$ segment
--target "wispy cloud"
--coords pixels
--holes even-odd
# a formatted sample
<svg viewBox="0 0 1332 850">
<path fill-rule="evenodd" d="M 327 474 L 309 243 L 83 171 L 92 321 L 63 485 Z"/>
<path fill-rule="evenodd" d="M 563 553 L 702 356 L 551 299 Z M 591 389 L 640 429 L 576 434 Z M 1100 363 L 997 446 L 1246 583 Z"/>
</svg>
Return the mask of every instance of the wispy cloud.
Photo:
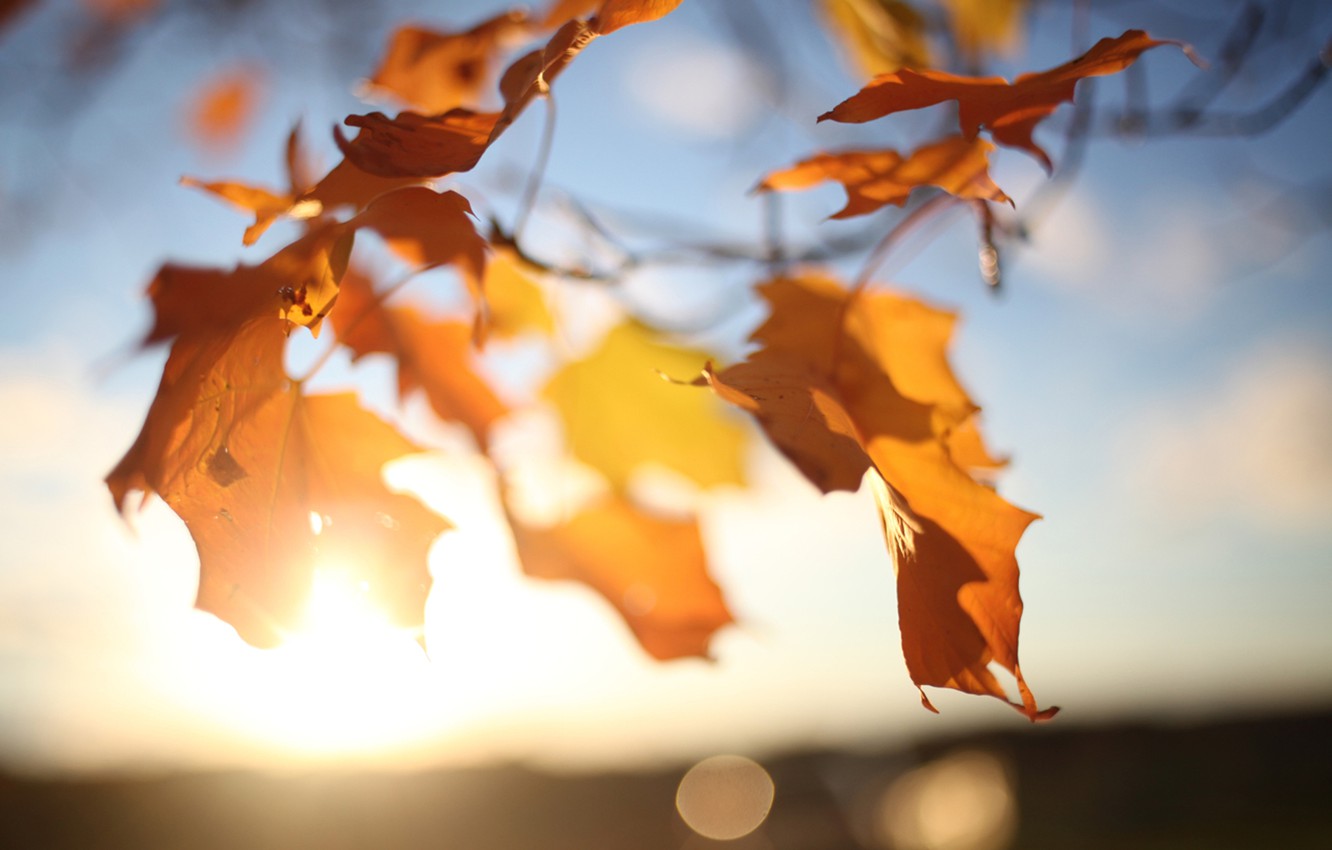
<svg viewBox="0 0 1332 850">
<path fill-rule="evenodd" d="M 1185 397 L 1165 399 L 1126 427 L 1122 447 L 1123 480 L 1149 510 L 1184 520 L 1221 517 L 1270 531 L 1316 531 L 1332 525 L 1332 442 L 1328 438 L 1328 423 L 1332 421 L 1332 349 L 1311 340 L 1275 339 L 1243 354 L 1225 375 Z"/>
</svg>

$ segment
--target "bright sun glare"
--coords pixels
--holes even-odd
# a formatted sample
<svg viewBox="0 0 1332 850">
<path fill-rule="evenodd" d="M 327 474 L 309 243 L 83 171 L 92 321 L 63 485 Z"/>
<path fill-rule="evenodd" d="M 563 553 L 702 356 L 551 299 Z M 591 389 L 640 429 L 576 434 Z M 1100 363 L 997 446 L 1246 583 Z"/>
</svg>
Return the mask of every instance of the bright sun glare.
<svg viewBox="0 0 1332 850">
<path fill-rule="evenodd" d="M 489 480 L 479 467 L 449 465 L 447 477 L 434 465 L 398 468 L 389 476 L 395 485 L 426 494 L 448 479 L 453 497 L 443 508 L 458 527 L 437 540 L 430 554 L 437 592 L 425 611 L 433 660 L 420 648 L 418 631 L 397 627 L 377 605 L 375 588 L 353 564 L 330 552 L 317 569 L 303 622 L 277 649 L 254 649 L 218 624 L 194 650 L 185 687 L 193 704 L 232 734 L 299 761 L 361 759 L 407 763 L 442 745 L 453 754 L 506 746 L 539 691 L 567 695 L 569 671 L 558 668 L 542 636 L 557 628 L 565 640 L 578 640 L 582 655 L 618 651 L 606 645 L 606 634 L 619 627 L 589 599 L 559 587 L 531 586 L 507 559 L 509 543 L 496 505 L 483 495 Z M 577 617 L 553 613 L 552 599 L 576 605 Z M 310 527 L 319 535 L 328 520 L 313 512 Z M 583 685 L 598 681 L 599 671 Z"/>
<path fill-rule="evenodd" d="M 413 632 L 395 626 L 372 602 L 371 589 L 348 565 L 328 561 L 317 568 L 304 624 L 277 649 L 226 652 L 218 678 L 233 683 L 223 702 L 212 707 L 224 713 L 226 723 L 261 738 L 265 742 L 299 757 L 372 756 L 432 737 L 448 722 L 438 711 L 442 701 L 430 691 L 438 686 L 437 678 L 429 675 L 428 662 Z"/>
<path fill-rule="evenodd" d="M 303 628 L 289 638 L 288 643 L 301 643 L 313 640 L 328 644 L 345 644 L 344 649 L 356 653 L 361 643 L 394 629 L 384 616 L 369 600 L 369 582 L 355 578 L 352 569 L 336 564 L 325 564 L 316 568 Z"/>
</svg>

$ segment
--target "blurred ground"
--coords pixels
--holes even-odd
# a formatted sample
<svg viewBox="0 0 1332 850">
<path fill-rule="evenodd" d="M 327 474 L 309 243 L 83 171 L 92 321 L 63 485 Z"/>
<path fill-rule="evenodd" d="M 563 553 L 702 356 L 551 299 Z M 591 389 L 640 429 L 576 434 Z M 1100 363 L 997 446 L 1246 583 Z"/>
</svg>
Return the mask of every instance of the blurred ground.
<svg viewBox="0 0 1332 850">
<path fill-rule="evenodd" d="M 1188 726 L 1121 725 L 1086 729 L 1063 724 L 934 740 L 904 749 L 871 753 L 811 752 L 764 760 L 776 790 L 769 816 L 754 833 L 734 841 L 711 841 L 693 833 L 676 811 L 676 792 L 686 767 L 655 772 L 560 776 L 514 766 L 415 773 L 311 773 L 299 775 L 208 773 L 132 778 L 6 778 L 0 781 L 0 846 L 9 848 L 229 848 L 496 848 L 591 850 L 728 847 L 734 850 L 906 847 L 964 850 L 1103 848 L 1325 848 L 1332 827 L 1332 706 L 1295 714 L 1226 720 Z"/>
</svg>

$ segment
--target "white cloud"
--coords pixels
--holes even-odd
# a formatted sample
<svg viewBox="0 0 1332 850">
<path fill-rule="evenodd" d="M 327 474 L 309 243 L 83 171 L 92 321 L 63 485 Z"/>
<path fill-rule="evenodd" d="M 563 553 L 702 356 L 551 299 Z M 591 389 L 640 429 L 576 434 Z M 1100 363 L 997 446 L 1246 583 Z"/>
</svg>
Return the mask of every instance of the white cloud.
<svg viewBox="0 0 1332 850">
<path fill-rule="evenodd" d="M 1023 261 L 1054 285 L 1077 291 L 1087 291 L 1100 280 L 1099 270 L 1107 266 L 1112 256 L 1110 234 L 1098 209 L 1082 192 L 1071 192 L 1061 200 L 1054 214 L 1041 222 L 1031 235 L 1031 250 L 1023 254 Z"/>
<path fill-rule="evenodd" d="M 1227 277 L 1227 270 L 1241 261 L 1246 245 L 1221 238 L 1222 225 L 1213 208 L 1201 200 L 1182 197 L 1152 203 L 1139 210 L 1107 209 L 1084 191 L 1072 191 L 1031 234 L 1031 250 L 1023 255 L 1023 263 L 1050 286 L 1084 296 L 1119 313 L 1137 318 L 1146 315 L 1176 319 L 1191 317 L 1207 304 L 1209 292 Z"/>
<path fill-rule="evenodd" d="M 1332 416 L 1332 351 L 1313 343 L 1282 340 L 1249 352 L 1219 383 L 1204 394 L 1172 401 L 1149 412 L 1127 428 L 1123 447 L 1126 480 L 1138 500 L 1151 511 L 1182 519 L 1224 518 L 1279 532 L 1315 531 L 1332 526 L 1332 440 L 1327 439 Z"/>
<path fill-rule="evenodd" d="M 691 40 L 656 43 L 636 55 L 625 79 L 625 83 L 634 101 L 656 120 L 678 132 L 701 138 L 732 138 L 744 132 L 758 116 L 759 101 L 753 94 L 761 88 L 758 78 L 760 72 L 737 51 L 722 44 Z"/>
</svg>

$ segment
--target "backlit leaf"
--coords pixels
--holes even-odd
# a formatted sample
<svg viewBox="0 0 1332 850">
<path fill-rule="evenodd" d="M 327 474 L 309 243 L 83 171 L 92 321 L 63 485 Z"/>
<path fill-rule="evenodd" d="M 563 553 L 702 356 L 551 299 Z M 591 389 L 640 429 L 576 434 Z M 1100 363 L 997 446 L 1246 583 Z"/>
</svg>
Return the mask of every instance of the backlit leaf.
<svg viewBox="0 0 1332 850">
<path fill-rule="evenodd" d="M 1051 169 L 1050 157 L 1032 139 L 1033 130 L 1062 103 L 1072 101 L 1076 84 L 1080 79 L 1117 73 L 1132 64 L 1142 52 L 1155 47 L 1179 42 L 1156 40 L 1139 30 L 1131 30 L 1116 38 L 1102 39 L 1082 56 L 1044 72 L 1023 74 L 1011 83 L 1000 77 L 970 77 L 929 70 L 921 71 L 906 69 L 874 78 L 858 93 L 818 118 L 858 124 L 897 112 L 930 106 L 952 100 L 958 102 L 958 117 L 962 134 L 973 139 L 982 127 L 987 130 L 997 143 L 1026 150 Z"/>
<path fill-rule="evenodd" d="M 205 182 L 184 176 L 181 180 L 182 185 L 203 190 L 210 193 L 237 208 L 254 214 L 256 220 L 243 233 L 243 245 L 252 245 L 280 217 L 289 213 L 296 202 L 290 194 L 279 194 L 267 189 L 232 181 L 221 181 Z"/>
<path fill-rule="evenodd" d="M 258 75 L 252 69 L 237 69 L 224 71 L 207 80 L 192 100 L 187 119 L 191 136 L 201 147 L 216 151 L 226 150 L 235 146 L 252 123 L 259 93 L 260 83 Z"/>
<path fill-rule="evenodd" d="M 594 39 L 627 25 L 658 19 L 676 8 L 681 0 L 605 0 L 593 25 L 577 18 L 565 22 L 551 37 L 546 45 L 515 60 L 501 76 L 499 87 L 505 108 L 497 112 L 477 112 L 461 107 L 431 116 L 406 111 L 393 118 L 379 112 L 348 116 L 344 123 L 361 131 L 350 140 L 336 127 L 334 138 L 347 160 L 366 172 L 384 177 L 435 177 L 469 170 L 476 165 L 488 147 L 513 123 L 534 99 L 545 95 L 564 68 Z"/>
<path fill-rule="evenodd" d="M 466 31 L 456 32 L 440 32 L 415 26 L 402 26 L 394 32 L 380 65 L 367 82 L 372 90 L 391 94 L 412 108 L 433 114 L 464 106 L 476 106 L 485 96 L 494 82 L 496 64 L 509 41 L 526 31 L 527 15 L 521 10 L 511 10 L 495 16 Z"/>
<path fill-rule="evenodd" d="M 474 167 L 491 142 L 501 113 L 477 113 L 461 108 L 436 116 L 424 116 L 410 112 L 401 113 L 392 119 L 380 112 L 348 116 L 345 123 L 360 130 L 350 141 L 335 127 L 335 140 L 349 163 L 364 172 L 383 178 L 426 178 L 467 171 Z"/>
<path fill-rule="evenodd" d="M 385 177 L 371 174 L 344 160 L 340 162 L 313 186 L 296 196 L 294 207 L 299 210 L 303 205 L 314 205 L 319 212 L 329 212 L 338 208 L 362 209 L 379 196 L 396 189 L 421 183 L 422 179 L 411 176 Z"/>
<path fill-rule="evenodd" d="M 337 283 L 345 269 L 349 237 L 341 228 L 328 226 L 312 231 L 257 266 L 240 265 L 232 269 L 195 268 L 165 265 L 147 289 L 154 306 L 155 319 L 144 343 L 162 342 L 184 335 L 233 332 L 252 318 L 281 317 L 294 324 L 306 326 L 315 334 L 337 295 Z"/>
<path fill-rule="evenodd" d="M 106 480 L 121 508 L 130 489 L 157 494 L 185 521 L 201 557 L 197 606 L 226 620 L 248 643 L 271 647 L 301 627 L 317 570 L 336 570 L 350 575 L 372 603 L 401 627 L 420 628 L 430 581 L 425 558 L 432 540 L 449 525 L 410 498 L 390 492 L 380 477 L 384 463 L 418 450 L 389 426 L 361 408 L 351 395 L 309 397 L 281 371 L 285 324 L 276 318 L 253 319 L 228 338 L 208 336 L 178 339 L 167 362 L 159 391 L 138 440 Z"/>
<path fill-rule="evenodd" d="M 1039 709 L 1026 684 L 1017 662 L 1018 629 L 1022 610 L 1014 549 L 1034 515 L 1011 505 L 972 477 L 951 453 L 951 429 L 971 420 L 976 410 L 947 362 L 946 349 L 952 325 L 951 315 L 908 298 L 885 292 L 849 293 L 833 280 L 810 274 L 767 282 L 760 289 L 772 312 L 753 337 L 763 347 L 742 364 L 705 376 L 721 396 L 752 412 L 776 446 L 822 490 L 853 489 L 867 468 L 882 479 L 879 498 L 887 540 L 898 575 L 900 623 L 908 669 L 916 685 L 946 687 L 1008 700 L 988 665 L 996 663 L 1017 677 L 1021 702 L 1013 705 L 1032 720 L 1050 717 L 1054 711 Z"/>
<path fill-rule="evenodd" d="M 533 278 L 535 271 L 509 249 L 496 249 L 488 260 L 483 288 L 487 310 L 487 334 L 489 338 L 505 339 L 528 333 L 550 336 L 555 331 L 555 320 L 549 309 L 544 292 Z"/>
<path fill-rule="evenodd" d="M 617 490 L 625 487 L 632 473 L 645 464 L 656 463 L 687 477 L 704 487 L 741 482 L 745 432 L 715 399 L 688 386 L 678 386 L 662 377 L 692 377 L 709 357 L 705 352 L 671 345 L 645 326 L 631 321 L 612 329 L 599 348 L 583 359 L 564 366 L 547 385 L 543 394 L 555 405 L 564 427 L 566 440 L 574 456 L 603 473 Z"/>
<path fill-rule="evenodd" d="M 940 0 L 948 13 L 949 23 L 959 49 L 964 55 L 975 58 L 987 53 L 1010 53 L 1020 45 L 1022 17 L 1027 4 L 1025 0 Z"/>
<path fill-rule="evenodd" d="M 629 25 L 653 21 L 663 17 L 673 11 L 681 4 L 682 0 L 604 0 L 597 13 L 596 19 L 596 31 L 602 36 Z"/>
<path fill-rule="evenodd" d="M 647 22 L 664 17 L 680 5 L 683 0 L 556 0 L 542 19 L 542 26 L 552 28 L 563 25 L 576 18 L 594 17 L 596 22 L 595 30 L 599 34 L 607 34 L 628 25 Z"/>
<path fill-rule="evenodd" d="M 707 655 L 708 644 L 717 630 L 734 621 L 716 582 L 710 577 L 697 519 L 660 519 L 621 499 L 612 497 L 583 509 L 567 522 L 548 528 L 532 527 L 510 518 L 519 558 L 527 575 L 537 578 L 580 581 L 595 590 L 617 609 L 645 651 L 658 660 Z"/>
<path fill-rule="evenodd" d="M 346 206 L 358 211 L 382 194 L 421 181 L 410 177 L 382 177 L 370 174 L 345 161 L 341 162 L 317 182 L 313 179 L 311 166 L 303 151 L 297 126 L 288 136 L 285 159 L 288 178 L 288 191 L 280 192 L 235 181 L 203 181 L 189 177 L 181 178 L 182 185 L 204 190 L 240 209 L 253 213 L 256 221 L 244 231 L 243 244 L 253 245 L 278 218 L 286 216 L 305 221 L 318 218 Z"/>
<path fill-rule="evenodd" d="M 989 178 L 988 155 L 995 147 L 984 139 L 952 136 L 940 141 L 924 146 L 904 156 L 893 150 L 853 151 L 819 154 L 784 170 L 769 174 L 759 186 L 759 190 L 801 190 L 829 180 L 842 183 L 847 195 L 847 204 L 831 217 L 841 219 L 871 213 L 886 205 L 904 205 L 913 189 L 923 186 L 935 186 L 960 198 L 1007 202 L 1012 200 Z"/>
<path fill-rule="evenodd" d="M 183 296 L 175 309 L 181 316 L 192 312 L 219 322 L 238 312 L 248 315 L 261 313 L 251 302 L 271 302 L 284 317 L 295 324 L 307 326 L 317 335 L 319 324 L 338 298 L 338 285 L 347 266 L 354 233 L 363 228 L 376 231 L 403 261 L 422 270 L 444 265 L 454 265 L 479 303 L 486 262 L 486 241 L 477 233 L 467 200 L 454 192 L 438 192 L 421 186 L 410 186 L 383 193 L 347 222 L 319 221 L 306 234 L 257 267 L 239 266 L 234 272 L 218 273 L 237 281 L 232 289 L 217 289 L 217 295 L 204 302 L 197 293 Z"/>
<path fill-rule="evenodd" d="M 378 197 L 346 225 L 352 228 L 367 228 L 376 231 L 394 253 L 409 264 L 424 269 L 450 264 L 456 266 L 471 291 L 479 297 L 486 267 L 486 243 L 476 229 L 469 201 L 454 191 L 437 192 L 425 187 L 413 186 L 395 190 Z"/>
<path fill-rule="evenodd" d="M 337 127 L 334 138 L 347 160 L 364 171 L 383 177 L 433 177 L 472 169 L 492 142 L 502 134 L 534 98 L 544 94 L 557 76 L 596 35 L 583 21 L 573 20 L 561 27 L 543 48 L 528 53 L 511 64 L 500 79 L 500 92 L 506 104 L 500 112 L 479 113 L 461 107 L 430 117 L 407 111 L 392 119 L 381 113 L 349 116 L 344 123 L 360 128 L 356 137 L 348 141 Z"/>
<path fill-rule="evenodd" d="M 821 0 L 819 7 L 830 30 L 854 64 L 854 70 L 863 77 L 870 77 L 904 68 L 925 68 L 931 65 L 930 53 L 925 34 L 925 21 L 912 5 L 901 0 Z"/>
<path fill-rule="evenodd" d="M 434 412 L 443 420 L 461 422 L 469 428 L 480 446 L 486 446 L 489 426 L 507 410 L 488 385 L 472 368 L 472 327 L 466 322 L 430 319 L 414 307 L 389 307 L 376 295 L 368 279 L 352 269 L 343 280 L 335 324 L 340 342 L 352 350 L 357 358 L 374 353 L 390 354 L 396 363 L 400 395 L 404 396 L 418 388 L 422 389 Z"/>
</svg>

